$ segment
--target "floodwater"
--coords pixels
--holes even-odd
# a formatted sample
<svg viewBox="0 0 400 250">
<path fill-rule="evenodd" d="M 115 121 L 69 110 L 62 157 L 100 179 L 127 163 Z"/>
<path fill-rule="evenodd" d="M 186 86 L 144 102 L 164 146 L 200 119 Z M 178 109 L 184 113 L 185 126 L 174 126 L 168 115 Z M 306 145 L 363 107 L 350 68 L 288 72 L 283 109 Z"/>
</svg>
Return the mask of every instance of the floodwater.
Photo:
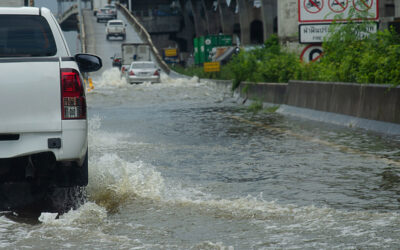
<svg viewBox="0 0 400 250">
<path fill-rule="evenodd" d="M 0 213 L 0 248 L 9 249 L 204 249 L 230 250 L 235 249 L 400 249 L 400 137 L 380 135 L 362 130 L 309 121 L 284 115 L 267 108 L 256 113 L 231 93 L 229 88 L 196 79 L 172 79 L 164 75 L 160 84 L 127 85 L 117 69 L 111 69 L 110 56 L 119 51 L 122 41 L 106 41 L 103 24 L 97 24 L 93 16 L 91 28 L 95 34 L 97 54 L 102 56 L 105 67 L 94 79 L 94 90 L 87 93 L 89 121 L 89 184 L 86 190 L 87 200 L 77 209 L 61 214 L 42 212 L 39 217 L 9 212 Z M 139 37 L 129 28 L 127 39 L 132 42 Z"/>
<path fill-rule="evenodd" d="M 90 180 L 87 189 L 87 201 L 76 210 L 72 210 L 58 217 L 53 213 L 42 213 L 39 218 L 25 218 L 10 213 L 0 216 L 0 248 L 71 249 L 377 249 L 398 249 L 400 245 L 400 225 L 399 202 L 400 188 L 399 139 L 338 126 L 301 120 L 266 110 L 254 113 L 231 93 L 228 88 L 205 82 L 200 83 L 195 79 L 170 79 L 164 75 L 162 84 L 129 85 L 120 79 L 118 69 L 106 71 L 95 80 L 95 89 L 88 92 L 89 118 L 89 168 Z"/>
</svg>

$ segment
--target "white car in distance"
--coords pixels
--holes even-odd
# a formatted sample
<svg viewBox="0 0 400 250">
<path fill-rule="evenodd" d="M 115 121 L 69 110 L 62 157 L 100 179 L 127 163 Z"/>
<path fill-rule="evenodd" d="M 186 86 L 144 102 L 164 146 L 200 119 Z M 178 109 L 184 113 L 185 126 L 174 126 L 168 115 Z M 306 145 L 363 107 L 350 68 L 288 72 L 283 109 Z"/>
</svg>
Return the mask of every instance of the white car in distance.
<svg viewBox="0 0 400 250">
<path fill-rule="evenodd" d="M 145 82 L 158 83 L 160 82 L 160 69 L 156 67 L 155 63 L 151 61 L 135 61 L 131 63 L 130 68 L 127 70 L 126 75 L 127 82 L 131 84 Z"/>
<path fill-rule="evenodd" d="M 121 20 L 111 20 L 107 22 L 106 29 L 106 37 L 108 41 L 110 37 L 122 37 L 122 41 L 126 39 L 126 27 L 127 25 Z"/>
</svg>

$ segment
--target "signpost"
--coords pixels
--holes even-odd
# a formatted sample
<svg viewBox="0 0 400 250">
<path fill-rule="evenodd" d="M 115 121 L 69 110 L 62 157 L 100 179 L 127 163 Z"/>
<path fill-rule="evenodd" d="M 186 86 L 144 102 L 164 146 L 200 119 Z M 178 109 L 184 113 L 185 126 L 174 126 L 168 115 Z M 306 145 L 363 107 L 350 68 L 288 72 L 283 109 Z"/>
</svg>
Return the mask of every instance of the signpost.
<svg viewBox="0 0 400 250">
<path fill-rule="evenodd" d="M 219 72 L 220 70 L 220 62 L 204 62 L 203 66 L 204 70 L 204 72 Z"/>
</svg>

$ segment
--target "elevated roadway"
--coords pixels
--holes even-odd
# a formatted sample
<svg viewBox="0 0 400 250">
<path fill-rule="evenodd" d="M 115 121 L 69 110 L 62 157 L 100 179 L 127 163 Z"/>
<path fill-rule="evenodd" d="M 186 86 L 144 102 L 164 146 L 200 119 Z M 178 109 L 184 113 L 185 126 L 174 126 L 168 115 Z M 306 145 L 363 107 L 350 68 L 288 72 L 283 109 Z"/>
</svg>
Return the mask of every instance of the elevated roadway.
<svg viewBox="0 0 400 250">
<path fill-rule="evenodd" d="M 102 23 L 97 23 L 96 18 L 90 10 L 83 10 L 83 16 L 86 33 L 86 40 L 87 52 L 100 56 L 103 60 L 103 68 L 95 75 L 101 74 L 108 69 L 112 68 L 112 60 L 110 59 L 115 53 L 121 54 L 121 44 L 124 43 L 144 43 L 144 42 L 137 33 L 135 29 L 131 26 L 126 18 L 119 11 L 117 18 L 124 21 L 127 25 L 126 30 L 126 39 L 122 41 L 122 38 L 110 38 L 110 40 L 106 40 L 106 22 Z"/>
<path fill-rule="evenodd" d="M 58 17 L 58 21 L 63 30 L 66 31 L 73 30 L 77 30 L 78 28 L 78 14 L 79 10 L 77 5 L 75 4 L 69 8 L 60 16 Z"/>
</svg>

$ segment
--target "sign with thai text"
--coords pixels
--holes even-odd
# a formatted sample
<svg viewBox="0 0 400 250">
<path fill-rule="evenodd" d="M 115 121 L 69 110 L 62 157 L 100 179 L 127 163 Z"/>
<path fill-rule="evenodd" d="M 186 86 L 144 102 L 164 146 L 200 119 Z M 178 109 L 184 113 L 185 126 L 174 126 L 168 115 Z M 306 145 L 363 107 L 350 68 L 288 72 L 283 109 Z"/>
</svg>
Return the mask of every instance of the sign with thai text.
<svg viewBox="0 0 400 250">
<path fill-rule="evenodd" d="M 318 24 L 300 24 L 299 27 L 299 42 L 303 44 L 317 44 L 322 43 L 324 39 L 329 33 L 330 25 L 332 24 L 325 23 L 322 23 Z M 360 38 L 361 39 L 367 36 L 372 33 L 376 33 L 378 29 L 378 24 L 376 23 L 371 23 L 366 26 L 366 32 L 361 34 L 358 34 Z"/>
</svg>

